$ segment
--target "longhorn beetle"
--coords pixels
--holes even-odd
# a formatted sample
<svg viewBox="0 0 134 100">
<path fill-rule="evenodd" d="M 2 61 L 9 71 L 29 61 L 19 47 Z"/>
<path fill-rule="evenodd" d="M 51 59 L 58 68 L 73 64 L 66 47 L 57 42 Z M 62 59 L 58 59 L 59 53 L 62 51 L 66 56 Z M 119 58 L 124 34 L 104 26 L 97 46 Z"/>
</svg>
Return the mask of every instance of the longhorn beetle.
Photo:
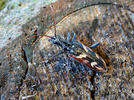
<svg viewBox="0 0 134 100">
<path fill-rule="evenodd" d="M 93 48 L 97 47 L 100 43 L 99 42 L 94 44 L 89 47 L 88 47 L 84 45 L 78 41 L 75 40 L 76 35 L 74 32 L 72 39 L 70 33 L 68 32 L 67 38 L 64 37 L 56 34 L 56 28 L 54 16 L 52 16 L 54 26 L 54 30 L 55 30 L 54 36 L 42 35 L 35 35 L 38 36 L 45 36 L 51 39 L 48 40 L 51 42 L 51 43 L 56 45 L 62 49 L 60 53 L 56 55 L 58 55 L 62 53 L 66 53 L 67 55 L 67 56 L 71 57 L 75 60 L 79 62 L 84 64 L 86 66 L 95 71 L 102 72 L 106 72 L 107 66 L 106 68 L 106 64 L 105 62 L 99 55 L 92 51 L 92 47 Z M 53 11 L 52 7 L 51 8 Z"/>
</svg>

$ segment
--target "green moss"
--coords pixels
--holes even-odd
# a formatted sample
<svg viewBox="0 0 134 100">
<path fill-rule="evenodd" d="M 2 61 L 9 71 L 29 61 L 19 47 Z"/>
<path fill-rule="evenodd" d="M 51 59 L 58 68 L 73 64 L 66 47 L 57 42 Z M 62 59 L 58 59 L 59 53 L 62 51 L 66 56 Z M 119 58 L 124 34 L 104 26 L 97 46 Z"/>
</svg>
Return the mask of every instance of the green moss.
<svg viewBox="0 0 134 100">
<path fill-rule="evenodd" d="M 5 6 L 7 0 L 0 0 L 0 10 L 4 8 L 3 7 Z"/>
</svg>

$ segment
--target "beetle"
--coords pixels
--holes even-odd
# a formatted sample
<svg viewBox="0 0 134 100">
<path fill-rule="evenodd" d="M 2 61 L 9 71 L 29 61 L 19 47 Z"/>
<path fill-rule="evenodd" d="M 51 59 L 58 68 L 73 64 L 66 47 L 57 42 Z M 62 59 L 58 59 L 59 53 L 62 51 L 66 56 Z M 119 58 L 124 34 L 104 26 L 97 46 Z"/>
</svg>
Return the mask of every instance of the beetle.
<svg viewBox="0 0 134 100">
<path fill-rule="evenodd" d="M 38 36 L 44 36 L 49 38 L 49 42 L 51 42 L 51 43 L 56 45 L 61 48 L 61 52 L 58 54 L 56 54 L 56 56 L 62 53 L 66 53 L 67 55 L 80 63 L 82 63 L 86 66 L 90 68 L 92 70 L 99 72 L 106 72 L 107 68 L 105 61 L 97 54 L 94 52 L 93 52 L 92 48 L 94 48 L 98 46 L 99 45 L 101 44 L 98 42 L 94 44 L 89 47 L 86 46 L 75 39 L 76 38 L 76 34 L 74 32 L 73 35 L 72 39 L 69 31 L 66 39 L 64 36 L 57 35 L 56 31 L 56 27 L 55 23 L 54 16 L 52 16 L 54 27 L 55 33 L 54 31 L 54 36 L 42 35 L 35 35 Z M 52 7 L 51 8 L 53 11 Z"/>
</svg>

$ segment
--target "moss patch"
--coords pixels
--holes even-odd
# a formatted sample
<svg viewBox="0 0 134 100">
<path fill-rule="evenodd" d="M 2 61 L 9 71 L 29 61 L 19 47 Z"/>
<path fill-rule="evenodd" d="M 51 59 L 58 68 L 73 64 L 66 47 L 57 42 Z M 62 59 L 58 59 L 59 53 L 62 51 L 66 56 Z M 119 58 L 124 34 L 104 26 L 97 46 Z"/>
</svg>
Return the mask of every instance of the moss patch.
<svg viewBox="0 0 134 100">
<path fill-rule="evenodd" d="M 0 10 L 4 7 L 7 1 L 8 0 L 0 0 Z"/>
</svg>

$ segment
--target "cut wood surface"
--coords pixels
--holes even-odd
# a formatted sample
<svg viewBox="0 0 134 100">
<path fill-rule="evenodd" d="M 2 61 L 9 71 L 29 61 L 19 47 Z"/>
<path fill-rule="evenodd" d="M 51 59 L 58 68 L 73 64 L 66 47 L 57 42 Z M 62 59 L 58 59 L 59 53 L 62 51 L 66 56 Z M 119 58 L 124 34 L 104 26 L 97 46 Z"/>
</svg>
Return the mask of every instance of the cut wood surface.
<svg viewBox="0 0 134 100">
<path fill-rule="evenodd" d="M 51 10 L 49 5 L 42 7 L 39 14 L 28 22 L 22 26 L 22 34 L 6 46 L 1 49 L 0 56 L 0 95 L 3 100 L 13 99 L 44 100 L 50 100 L 54 99 L 59 100 L 69 100 L 71 99 L 82 100 L 115 99 L 128 99 L 130 100 L 134 98 L 134 86 L 133 88 L 134 80 L 134 27 L 134 13 L 133 0 L 127 0 L 129 1 L 121 0 L 107 0 L 107 3 L 105 0 L 101 0 L 97 2 L 93 0 L 59 0 L 51 4 L 54 11 Z M 105 61 L 107 65 L 108 71 L 105 73 L 101 73 L 93 71 L 82 64 L 78 62 L 71 58 L 66 57 L 64 53 L 56 57 L 48 64 L 43 63 L 50 58 L 60 50 L 57 46 L 50 43 L 47 37 L 32 37 L 33 35 L 44 34 L 51 36 L 54 34 L 54 29 L 53 25 L 52 16 L 55 16 L 57 34 L 67 36 L 68 32 L 72 33 L 76 33 L 76 39 L 85 45 L 89 46 L 96 42 L 100 42 L 103 46 L 99 46 L 93 50 L 102 57 Z M 70 74 L 67 73 L 67 59 L 69 59 L 71 68 L 70 70 Z"/>
</svg>

